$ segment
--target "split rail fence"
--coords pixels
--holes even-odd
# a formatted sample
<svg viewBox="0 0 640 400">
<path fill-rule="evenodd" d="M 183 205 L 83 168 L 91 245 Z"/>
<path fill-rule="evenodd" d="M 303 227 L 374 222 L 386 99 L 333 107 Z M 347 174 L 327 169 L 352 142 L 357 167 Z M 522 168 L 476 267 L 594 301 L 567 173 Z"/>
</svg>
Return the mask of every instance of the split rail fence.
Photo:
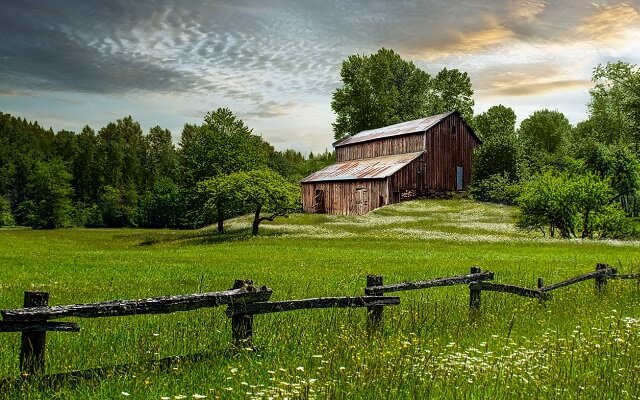
<svg viewBox="0 0 640 400">
<path fill-rule="evenodd" d="M 476 313 L 480 308 L 482 291 L 500 292 L 538 299 L 542 303 L 551 298 L 551 291 L 587 280 L 594 279 L 596 290 L 601 291 L 610 279 L 640 279 L 640 274 L 618 274 L 616 269 L 604 264 L 597 264 L 595 271 L 545 286 L 542 278 L 538 278 L 537 288 L 529 288 L 492 282 L 495 273 L 472 266 L 469 274 L 414 282 L 407 282 L 384 285 L 382 275 L 368 275 L 363 297 L 331 297 L 273 301 L 269 301 L 273 292 L 271 288 L 254 286 L 252 280 L 236 280 L 230 290 L 224 291 L 150 298 L 55 306 L 48 306 L 49 294 L 45 292 L 25 292 L 23 308 L 1 310 L 0 332 L 21 332 L 20 371 L 22 377 L 42 376 L 45 372 L 46 331 L 79 332 L 81 327 L 76 322 L 54 321 L 63 318 L 96 318 L 151 314 L 163 314 L 223 306 L 227 306 L 226 315 L 230 318 L 234 345 L 239 349 L 252 347 L 254 315 L 306 309 L 367 307 L 367 328 L 370 333 L 379 332 L 383 325 L 383 307 L 400 304 L 400 297 L 385 296 L 386 293 L 466 284 L 469 288 L 469 308 Z"/>
</svg>

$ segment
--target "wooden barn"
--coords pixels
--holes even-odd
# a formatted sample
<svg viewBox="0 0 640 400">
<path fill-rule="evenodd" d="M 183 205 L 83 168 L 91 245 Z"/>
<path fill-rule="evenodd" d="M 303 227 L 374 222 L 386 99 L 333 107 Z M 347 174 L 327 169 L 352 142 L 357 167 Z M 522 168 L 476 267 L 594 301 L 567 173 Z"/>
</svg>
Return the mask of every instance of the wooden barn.
<svg viewBox="0 0 640 400">
<path fill-rule="evenodd" d="M 346 214 L 364 214 L 379 207 L 417 197 L 465 191 L 470 183 L 473 151 L 480 143 L 479 138 L 456 111 L 420 119 L 362 132 L 335 142 L 336 163 L 312 174 L 301 180 L 303 211 L 313 213 Z"/>
</svg>

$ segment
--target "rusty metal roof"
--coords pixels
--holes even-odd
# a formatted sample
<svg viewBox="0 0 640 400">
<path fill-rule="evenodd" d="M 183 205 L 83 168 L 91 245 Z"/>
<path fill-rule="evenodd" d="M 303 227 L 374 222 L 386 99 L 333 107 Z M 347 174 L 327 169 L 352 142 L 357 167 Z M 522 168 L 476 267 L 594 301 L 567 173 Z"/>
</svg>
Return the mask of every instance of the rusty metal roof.
<svg viewBox="0 0 640 400">
<path fill-rule="evenodd" d="M 334 164 L 327 167 L 308 176 L 300 181 L 302 183 L 325 181 L 360 180 L 365 179 L 374 179 L 385 178 L 392 175 L 420 156 L 424 152 L 415 152 L 402 154 L 383 156 L 379 157 L 347 161 Z"/>
<path fill-rule="evenodd" d="M 338 141 L 333 143 L 333 147 L 338 147 L 351 144 L 373 140 L 401 135 L 426 131 L 442 120 L 455 112 L 453 111 L 428 117 L 400 123 L 380 128 L 363 131 L 355 135 Z"/>
</svg>

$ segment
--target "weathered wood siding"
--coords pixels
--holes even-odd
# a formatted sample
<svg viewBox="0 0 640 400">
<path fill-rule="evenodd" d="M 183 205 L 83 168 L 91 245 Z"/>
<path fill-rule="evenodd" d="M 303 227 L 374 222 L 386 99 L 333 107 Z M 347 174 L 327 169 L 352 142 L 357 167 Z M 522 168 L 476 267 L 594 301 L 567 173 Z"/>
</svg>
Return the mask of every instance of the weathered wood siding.
<svg viewBox="0 0 640 400">
<path fill-rule="evenodd" d="M 453 114 L 443 120 L 428 131 L 426 137 L 426 175 L 425 190 L 443 190 L 452 191 L 456 190 L 456 166 L 463 166 L 463 190 L 467 189 L 470 183 L 473 157 L 473 151 L 477 144 L 469 129 L 457 115 Z"/>
<path fill-rule="evenodd" d="M 397 154 L 416 152 L 424 150 L 424 133 L 418 133 L 382 139 L 336 147 L 336 162 L 340 162 L 352 160 Z"/>
<path fill-rule="evenodd" d="M 423 155 L 386 179 L 377 179 L 350 181 L 331 181 L 302 183 L 302 193 L 303 211 L 311 213 L 321 212 L 324 205 L 324 212 L 331 214 L 363 214 L 385 205 L 396 203 L 406 198 L 407 191 L 415 193 L 424 187 L 419 184 L 420 177 L 425 178 L 424 171 L 425 160 Z M 315 202 L 317 189 L 323 191 L 324 204 L 319 206 Z M 359 189 L 364 190 L 362 194 L 358 193 Z"/>
<path fill-rule="evenodd" d="M 478 145 L 468 127 L 457 114 L 452 114 L 441 121 L 426 132 L 406 135 L 336 147 L 336 156 L 337 162 L 387 155 L 421 151 L 426 151 L 426 157 L 423 165 L 426 169 L 414 186 L 422 190 L 456 191 L 456 166 L 463 166 L 463 190 L 467 189 L 471 180 L 471 172 L 473 156 L 473 150 Z M 407 187 L 412 186 L 406 183 Z"/>
<path fill-rule="evenodd" d="M 457 190 L 457 167 L 462 167 L 462 190 L 467 190 L 471 180 L 471 172 L 474 149 L 478 144 L 471 131 L 458 114 L 453 113 L 425 132 L 411 134 L 336 147 L 336 158 L 338 162 L 396 154 L 425 151 L 423 155 L 386 179 L 377 179 L 346 181 L 326 181 L 302 183 L 303 212 L 325 212 L 331 214 L 363 214 L 384 205 L 393 203 L 432 191 L 437 192 L 449 192 Z M 316 204 L 316 190 L 323 191 L 324 209 Z"/>
<path fill-rule="evenodd" d="M 343 181 L 333 181 L 302 183 L 302 200 L 303 212 L 313 213 L 317 212 L 317 206 L 315 202 L 316 194 L 316 190 L 323 190 L 325 202 L 324 207 L 325 212 L 329 214 L 349 214 L 362 215 L 385 204 L 389 204 L 388 179 L 373 179 L 371 180 Z M 383 204 L 382 205 L 380 197 L 382 197 Z"/>
<path fill-rule="evenodd" d="M 425 153 L 415 160 L 388 178 L 390 183 L 389 184 L 390 195 L 393 197 L 393 192 L 401 192 L 405 189 L 412 190 L 422 190 L 426 181 L 425 160 Z"/>
</svg>

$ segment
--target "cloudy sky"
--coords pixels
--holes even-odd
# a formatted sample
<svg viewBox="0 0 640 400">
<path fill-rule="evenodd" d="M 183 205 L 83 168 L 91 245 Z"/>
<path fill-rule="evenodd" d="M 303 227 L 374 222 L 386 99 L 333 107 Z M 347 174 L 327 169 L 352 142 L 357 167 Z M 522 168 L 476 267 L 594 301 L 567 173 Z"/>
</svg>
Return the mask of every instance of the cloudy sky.
<svg viewBox="0 0 640 400">
<path fill-rule="evenodd" d="M 445 67 L 469 72 L 475 92 L 476 114 L 498 103 L 514 108 L 520 121 L 539 108 L 559 109 L 575 124 L 586 117 L 591 71 L 598 63 L 619 60 L 640 64 L 640 1 L 514 0 L 473 1 L 469 0 L 434 1 L 331 0 L 127 1 L 58 1 L 3 0 L 0 16 L 0 111 L 37 121 L 46 127 L 79 131 L 86 123 L 95 129 L 129 114 L 146 130 L 157 124 L 171 130 L 177 142 L 184 123 L 200 123 L 207 111 L 226 106 L 278 149 L 292 148 L 317 152 L 331 147 L 334 116 L 330 108 L 331 94 L 340 84 L 339 71 L 342 60 L 352 54 L 371 54 L 381 47 L 391 48 L 432 75 Z"/>
</svg>

